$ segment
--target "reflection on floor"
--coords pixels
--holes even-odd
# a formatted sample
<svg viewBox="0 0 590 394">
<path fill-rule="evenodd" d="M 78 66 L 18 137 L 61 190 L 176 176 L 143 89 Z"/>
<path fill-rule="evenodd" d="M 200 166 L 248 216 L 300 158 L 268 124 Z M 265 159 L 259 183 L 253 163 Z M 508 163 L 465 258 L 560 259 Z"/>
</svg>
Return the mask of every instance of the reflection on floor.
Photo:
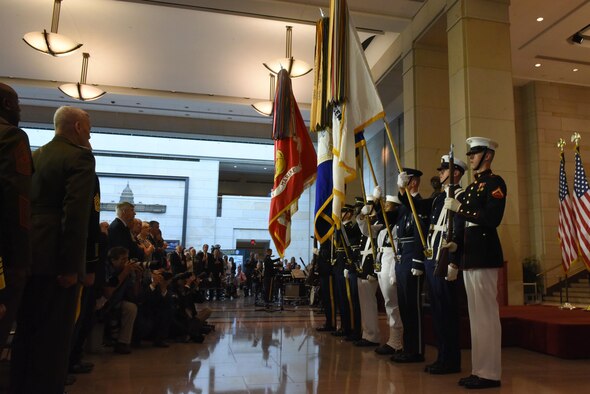
<svg viewBox="0 0 590 394">
<path fill-rule="evenodd" d="M 463 351 L 463 374 L 435 376 L 423 372 L 424 364 L 394 364 L 386 357 L 376 355 L 372 348 L 357 348 L 327 333 L 317 333 L 313 328 L 323 323 L 323 316 L 308 307 L 285 306 L 283 311 L 268 312 L 256 310 L 251 298 L 215 302 L 209 305 L 214 311 L 209 322 L 216 325 L 216 331 L 208 335 L 203 344 L 174 344 L 164 349 L 149 347 L 135 349 L 131 355 L 115 355 L 108 351 L 103 354 L 86 356 L 97 365 L 91 374 L 77 375 L 78 381 L 67 389 L 70 394 L 119 393 L 337 393 L 455 393 L 468 391 L 456 385 L 457 379 L 470 374 L 470 351 Z M 585 391 L 590 373 L 590 360 L 564 360 L 516 348 L 506 348 L 503 352 L 503 370 L 502 387 L 485 391 L 492 393 L 568 393 Z M 426 363 L 433 362 L 435 350 L 428 346 Z M 380 322 L 384 333 L 386 324 L 383 316 Z"/>
</svg>

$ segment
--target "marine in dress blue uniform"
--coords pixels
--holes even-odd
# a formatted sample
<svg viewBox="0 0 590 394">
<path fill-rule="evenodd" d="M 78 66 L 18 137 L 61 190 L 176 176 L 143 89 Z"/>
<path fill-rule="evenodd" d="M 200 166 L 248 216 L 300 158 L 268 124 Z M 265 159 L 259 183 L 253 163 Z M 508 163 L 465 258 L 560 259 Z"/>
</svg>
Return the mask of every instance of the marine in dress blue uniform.
<svg viewBox="0 0 590 394">
<path fill-rule="evenodd" d="M 497 299 L 497 287 L 498 273 L 504 262 L 501 244 L 496 229 L 501 223 L 505 208 L 507 191 L 504 180 L 492 172 L 491 166 L 498 144 L 489 138 L 471 137 L 466 141 L 470 148 L 467 153 L 471 167 L 475 174 L 475 180 L 465 190 L 463 202 L 450 198 L 445 199 L 444 207 L 453 210 L 466 220 L 462 263 L 470 320 L 472 348 L 472 374 L 460 380 L 458 384 L 470 389 L 497 387 L 501 386 L 501 329 Z"/>
</svg>

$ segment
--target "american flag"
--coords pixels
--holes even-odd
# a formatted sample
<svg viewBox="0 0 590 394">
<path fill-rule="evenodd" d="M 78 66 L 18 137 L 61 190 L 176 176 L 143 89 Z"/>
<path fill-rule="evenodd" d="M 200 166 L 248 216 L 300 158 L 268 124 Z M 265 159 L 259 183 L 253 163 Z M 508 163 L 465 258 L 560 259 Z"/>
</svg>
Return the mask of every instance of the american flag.
<svg viewBox="0 0 590 394">
<path fill-rule="evenodd" d="M 588 267 L 590 267 L 590 189 L 580 155 L 579 151 L 579 147 L 576 147 L 575 160 L 574 191 L 574 195 L 573 199 L 574 205 L 575 219 L 574 223 L 577 229 L 577 237 L 581 256 Z"/>
<path fill-rule="evenodd" d="M 565 161 L 563 151 L 561 154 L 559 181 L 559 226 L 558 233 L 560 241 L 563 267 L 565 272 L 567 272 L 572 264 L 577 258 L 576 231 L 574 224 L 574 213 L 572 209 L 572 204 L 569 193 L 565 171 Z"/>
</svg>

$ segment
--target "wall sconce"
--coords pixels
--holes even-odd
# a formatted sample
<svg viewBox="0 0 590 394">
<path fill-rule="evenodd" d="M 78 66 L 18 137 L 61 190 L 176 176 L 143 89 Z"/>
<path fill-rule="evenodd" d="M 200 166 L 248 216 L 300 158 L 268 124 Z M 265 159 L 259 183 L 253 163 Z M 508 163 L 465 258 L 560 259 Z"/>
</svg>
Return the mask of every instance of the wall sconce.
<svg viewBox="0 0 590 394">
<path fill-rule="evenodd" d="M 23 40 L 34 49 L 44 53 L 55 57 L 68 55 L 70 54 L 82 46 L 64 35 L 57 34 L 61 4 L 62 0 L 55 0 L 54 4 L 51 29 L 50 34 L 45 30 L 42 32 L 29 32 L 23 36 Z"/>
<path fill-rule="evenodd" d="M 275 87 L 275 74 L 269 74 L 270 80 L 269 100 L 265 101 L 258 102 L 252 105 L 255 110 L 262 115 L 271 116 L 273 112 L 274 103 Z"/>
<path fill-rule="evenodd" d="M 305 62 L 300 60 L 294 59 L 292 55 L 292 26 L 286 26 L 286 53 L 285 58 L 279 58 L 263 64 L 268 70 L 277 75 L 281 69 L 286 69 L 292 79 L 298 77 L 305 75 L 310 72 L 313 68 Z"/>
<path fill-rule="evenodd" d="M 90 101 L 95 100 L 103 96 L 106 92 L 94 86 L 86 84 L 86 80 L 88 67 L 88 60 L 90 56 L 88 53 L 83 53 L 83 58 L 81 75 L 80 82 L 75 84 L 74 83 L 64 84 L 59 86 L 59 90 L 70 97 L 82 101 Z"/>
</svg>

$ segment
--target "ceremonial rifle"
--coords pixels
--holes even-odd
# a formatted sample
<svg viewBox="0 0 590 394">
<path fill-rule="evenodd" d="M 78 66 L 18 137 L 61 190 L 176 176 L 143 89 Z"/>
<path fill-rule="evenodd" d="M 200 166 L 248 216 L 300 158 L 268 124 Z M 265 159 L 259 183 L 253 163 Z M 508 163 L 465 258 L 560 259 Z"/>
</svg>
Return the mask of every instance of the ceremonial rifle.
<svg viewBox="0 0 590 394">
<path fill-rule="evenodd" d="M 448 248 L 441 248 L 439 245 L 439 250 L 438 257 L 434 271 L 434 276 L 443 278 L 447 276 L 448 265 L 450 261 L 450 253 Z M 449 178 L 448 197 L 453 198 L 455 197 L 454 186 L 455 181 L 454 172 L 455 168 L 454 163 L 453 143 L 449 153 Z M 447 230 L 445 239 L 448 244 L 453 241 L 453 234 L 454 212 L 450 210 L 447 210 Z M 441 245 L 442 243 L 442 238 L 445 234 L 441 234 Z"/>
</svg>

